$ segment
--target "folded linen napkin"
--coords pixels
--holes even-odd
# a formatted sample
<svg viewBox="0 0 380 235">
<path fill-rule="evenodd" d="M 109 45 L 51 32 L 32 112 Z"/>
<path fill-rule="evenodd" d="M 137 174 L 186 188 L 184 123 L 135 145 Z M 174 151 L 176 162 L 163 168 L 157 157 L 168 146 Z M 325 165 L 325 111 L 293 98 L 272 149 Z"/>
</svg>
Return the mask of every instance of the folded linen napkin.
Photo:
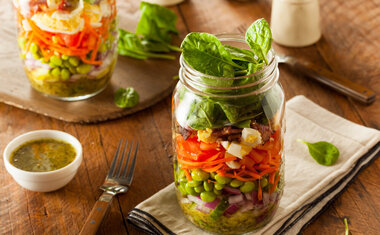
<svg viewBox="0 0 380 235">
<path fill-rule="evenodd" d="M 380 151 L 380 131 L 355 124 L 329 112 L 302 96 L 297 96 L 288 101 L 286 105 L 285 163 L 285 184 L 284 193 L 277 211 L 273 218 L 266 226 L 259 230 L 255 234 L 295 234 L 299 232 L 305 227 L 329 205 L 347 186 L 360 171 L 374 160 Z M 150 234 L 209 234 L 198 228 L 185 218 L 177 202 L 173 183 L 140 204 L 128 214 L 127 221 Z M 340 156 L 337 162 L 332 166 L 321 166 L 309 154 L 306 145 L 296 141 L 297 137 L 309 142 L 326 141 L 333 143 L 340 151 Z"/>
</svg>

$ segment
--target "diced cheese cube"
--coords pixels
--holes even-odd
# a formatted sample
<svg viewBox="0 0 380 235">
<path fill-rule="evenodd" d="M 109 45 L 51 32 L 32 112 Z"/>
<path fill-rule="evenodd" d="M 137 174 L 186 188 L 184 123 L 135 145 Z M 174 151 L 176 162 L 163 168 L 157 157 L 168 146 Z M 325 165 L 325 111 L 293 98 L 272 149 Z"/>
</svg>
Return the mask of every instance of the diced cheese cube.
<svg viewBox="0 0 380 235">
<path fill-rule="evenodd" d="M 228 141 L 222 141 L 220 142 L 223 147 L 227 150 L 229 148 L 230 144 L 230 142 Z"/>
<path fill-rule="evenodd" d="M 243 157 L 249 153 L 252 149 L 252 147 L 247 145 L 242 144 L 238 144 L 240 143 L 233 141 L 235 142 L 231 142 L 231 143 L 227 150 L 227 153 L 232 154 L 232 155 L 242 159 Z"/>
<path fill-rule="evenodd" d="M 227 164 L 226 165 L 232 169 L 238 169 L 242 166 L 241 165 L 239 162 L 235 161 L 229 161 L 225 163 Z M 225 154 L 226 159 L 228 157 L 234 156 L 233 155 L 228 153 L 227 151 Z"/>
<path fill-rule="evenodd" d="M 255 147 L 263 142 L 262 141 L 261 133 L 255 129 L 249 128 L 244 128 L 242 132 L 242 142 L 246 145 L 248 145 L 252 147 Z"/>
</svg>

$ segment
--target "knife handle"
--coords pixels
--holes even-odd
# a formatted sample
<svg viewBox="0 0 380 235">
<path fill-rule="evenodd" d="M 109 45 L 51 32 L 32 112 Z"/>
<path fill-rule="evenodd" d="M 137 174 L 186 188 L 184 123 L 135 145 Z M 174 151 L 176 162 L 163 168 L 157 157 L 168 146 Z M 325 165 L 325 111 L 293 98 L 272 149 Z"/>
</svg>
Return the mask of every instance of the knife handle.
<svg viewBox="0 0 380 235">
<path fill-rule="evenodd" d="M 376 93 L 368 88 L 361 85 L 353 82 L 341 76 L 326 69 L 306 61 L 291 60 L 289 62 L 295 69 L 312 78 L 326 85 L 343 94 L 366 104 L 370 104 L 375 101 Z"/>
</svg>

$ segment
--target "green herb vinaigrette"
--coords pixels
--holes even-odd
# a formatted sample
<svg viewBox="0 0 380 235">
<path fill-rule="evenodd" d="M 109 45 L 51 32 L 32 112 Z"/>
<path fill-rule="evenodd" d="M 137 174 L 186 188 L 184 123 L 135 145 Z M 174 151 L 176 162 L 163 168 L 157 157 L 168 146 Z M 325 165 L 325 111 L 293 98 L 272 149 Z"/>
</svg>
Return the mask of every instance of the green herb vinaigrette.
<svg viewBox="0 0 380 235">
<path fill-rule="evenodd" d="M 45 139 L 40 139 L 27 142 L 23 144 L 14 151 L 12 153 L 10 159 L 10 163 L 16 167 L 23 170 L 27 171 L 36 172 L 44 172 L 56 170 L 66 166 L 71 163 L 74 159 L 76 155 L 76 151 L 72 145 L 64 141 L 50 138 Z"/>
</svg>

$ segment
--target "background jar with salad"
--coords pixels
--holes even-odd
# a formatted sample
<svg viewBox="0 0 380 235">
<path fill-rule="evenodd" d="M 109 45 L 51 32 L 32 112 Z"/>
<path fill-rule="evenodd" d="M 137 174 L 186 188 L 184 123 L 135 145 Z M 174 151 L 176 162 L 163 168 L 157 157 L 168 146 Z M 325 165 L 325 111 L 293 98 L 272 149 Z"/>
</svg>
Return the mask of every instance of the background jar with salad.
<svg viewBox="0 0 380 235">
<path fill-rule="evenodd" d="M 13 0 L 18 20 L 18 42 L 20 49 L 20 57 L 22 58 L 27 76 L 33 88 L 45 95 L 62 100 L 79 100 L 88 98 L 101 92 L 107 85 L 111 77 L 117 58 L 117 25 L 115 0 Z"/>
<path fill-rule="evenodd" d="M 284 171 L 283 167 L 284 105 L 284 94 L 281 86 L 278 81 L 279 73 L 274 51 L 270 50 L 266 58 L 268 63 L 251 74 L 239 76 L 239 69 L 235 70 L 236 77 L 211 76 L 196 70 L 186 60 L 185 49 L 180 60 L 181 67 L 179 73 L 180 80 L 173 95 L 173 116 L 174 175 L 178 201 L 186 217 L 196 225 L 205 230 L 216 233 L 229 234 L 241 234 L 260 228 L 269 222 L 278 207 L 283 190 L 283 181 Z M 243 37 L 235 35 L 219 35 L 218 38 L 225 48 L 232 46 L 238 49 L 227 49 L 231 52 L 249 48 Z M 207 38 L 201 33 L 195 36 L 202 36 L 202 41 Z M 215 44 L 211 44 L 219 48 L 219 52 L 224 50 Z M 237 64 L 243 64 L 236 60 L 232 60 Z"/>
</svg>

